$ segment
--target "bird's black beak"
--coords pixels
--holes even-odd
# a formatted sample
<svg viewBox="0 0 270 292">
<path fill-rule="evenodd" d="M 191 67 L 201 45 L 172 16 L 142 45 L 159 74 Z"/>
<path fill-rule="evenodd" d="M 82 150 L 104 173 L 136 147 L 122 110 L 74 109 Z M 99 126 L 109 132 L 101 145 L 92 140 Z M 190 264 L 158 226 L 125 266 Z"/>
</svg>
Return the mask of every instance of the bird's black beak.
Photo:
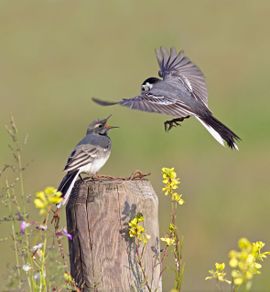
<svg viewBox="0 0 270 292">
<path fill-rule="evenodd" d="M 103 120 L 107 122 L 112 116 L 112 114 L 111 114 L 106 118 Z"/>
<path fill-rule="evenodd" d="M 105 128 L 108 130 L 120 128 L 117 126 L 111 126 L 107 124 L 106 123 Z"/>
<path fill-rule="evenodd" d="M 113 115 L 109 115 L 108 117 L 104 119 L 105 124 L 104 127 L 108 130 L 119 128 L 118 126 L 110 126 L 107 122 L 111 117 Z"/>
</svg>

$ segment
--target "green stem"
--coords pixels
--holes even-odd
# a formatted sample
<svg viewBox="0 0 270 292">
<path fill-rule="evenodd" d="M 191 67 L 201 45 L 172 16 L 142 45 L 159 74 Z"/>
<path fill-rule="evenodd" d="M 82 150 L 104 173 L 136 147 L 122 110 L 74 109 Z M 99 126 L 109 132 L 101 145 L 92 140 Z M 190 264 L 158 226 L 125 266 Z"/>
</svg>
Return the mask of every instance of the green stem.
<svg viewBox="0 0 270 292">
<path fill-rule="evenodd" d="M 23 211 L 23 216 L 27 215 L 26 214 L 25 203 L 25 196 L 24 183 L 23 174 L 22 165 L 22 161 L 20 151 L 21 150 L 17 150 L 18 166 L 19 172 L 20 188 L 22 202 L 23 204 L 22 203 Z"/>
<path fill-rule="evenodd" d="M 47 291 L 46 273 L 46 267 L 45 265 L 46 261 L 46 257 L 47 239 L 47 233 L 45 230 L 45 237 L 43 242 L 42 257 L 40 273 L 40 287 L 39 291 L 41 292 L 43 291 Z M 47 225 L 49 216 L 49 212 L 46 216 L 45 223 L 45 225 Z"/>
<path fill-rule="evenodd" d="M 171 201 L 171 223 L 174 225 L 176 225 L 176 203 L 175 201 Z"/>
<path fill-rule="evenodd" d="M 176 285 L 176 289 L 179 291 L 181 291 L 182 277 L 182 273 L 181 256 L 181 248 L 179 238 L 177 233 L 175 230 L 175 234 L 176 244 L 174 250 L 175 263 L 176 267 L 176 280 L 175 278 Z"/>
<path fill-rule="evenodd" d="M 16 149 L 17 165 L 19 178 L 20 184 L 20 193 L 22 205 L 23 215 L 24 220 L 26 217 L 26 201 L 24 185 L 23 171 L 23 167 L 21 153 L 21 149 L 18 141 L 16 139 Z M 30 236 L 29 232 L 25 229 L 25 240 L 27 255 L 27 261 L 31 263 L 31 267 L 33 267 L 33 262 L 32 255 L 30 251 Z M 33 276 L 33 272 L 31 271 L 28 275 L 28 279 L 29 287 L 31 291 L 35 291 L 36 287 L 36 284 Z M 17 129 L 15 125 L 15 122 L 13 121 L 14 128 L 16 129 L 16 133 L 17 133 Z"/>
<path fill-rule="evenodd" d="M 17 149 L 18 169 L 20 184 L 20 191 L 22 206 L 23 214 L 23 218 L 27 217 L 26 216 L 26 202 L 25 197 L 24 182 L 23 175 L 22 160 L 21 156 L 20 149 L 19 145 L 17 145 Z M 25 240 L 27 255 L 27 259 L 29 263 L 30 261 L 32 268 L 33 266 L 33 262 L 32 255 L 30 251 L 30 235 L 28 231 L 26 229 L 25 231 Z M 28 282 L 30 285 L 30 289 L 35 291 L 36 283 L 33 276 L 33 272 L 31 271 L 28 275 Z"/>
<path fill-rule="evenodd" d="M 151 292 L 152 291 L 150 286 L 148 282 L 147 275 L 146 277 L 145 269 L 143 264 L 142 259 L 143 254 L 139 255 L 139 246 L 140 246 L 139 242 L 135 242 L 136 252 L 136 254 L 137 262 L 141 270 L 143 277 L 144 282 L 146 287 L 149 292 Z M 144 247 L 143 250 L 144 252 Z"/>
<path fill-rule="evenodd" d="M 34 279 L 33 270 L 34 264 L 32 254 L 30 250 L 30 235 L 28 231 L 26 229 L 25 231 L 25 235 L 26 253 L 26 257 L 27 261 L 25 261 L 29 264 L 30 262 L 30 266 L 33 268 L 27 273 L 28 282 L 30 290 L 31 291 L 36 291 L 36 283 Z"/>
<path fill-rule="evenodd" d="M 12 230 L 12 235 L 14 243 L 15 256 L 16 264 L 16 269 L 18 277 L 21 286 L 21 280 L 20 282 L 21 277 L 20 266 L 19 256 L 17 242 L 17 238 L 15 229 L 14 220 L 12 220 L 11 228 Z M 10 187 L 7 179 L 6 178 L 7 195 L 9 204 L 8 202 L 8 204 L 10 216 L 12 216 L 11 197 L 10 191 L 9 189 Z"/>
<path fill-rule="evenodd" d="M 171 222 L 174 226 L 173 236 L 175 239 L 174 256 L 175 268 L 176 266 L 175 275 L 175 288 L 177 291 L 181 291 L 182 277 L 183 276 L 181 262 L 181 248 L 179 239 L 176 228 L 176 215 L 177 203 L 174 201 L 172 201 L 171 204 Z"/>
</svg>

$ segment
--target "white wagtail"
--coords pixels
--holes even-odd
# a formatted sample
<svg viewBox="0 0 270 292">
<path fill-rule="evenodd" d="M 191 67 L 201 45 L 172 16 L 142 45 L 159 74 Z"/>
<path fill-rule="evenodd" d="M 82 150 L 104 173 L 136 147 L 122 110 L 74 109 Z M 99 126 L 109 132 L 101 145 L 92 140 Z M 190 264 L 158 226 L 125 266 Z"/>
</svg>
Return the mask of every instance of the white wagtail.
<svg viewBox="0 0 270 292">
<path fill-rule="evenodd" d="M 59 186 L 57 190 L 62 192 L 63 200 L 56 206 L 59 208 L 67 203 L 72 189 L 76 180 L 81 173 L 86 173 L 93 176 L 101 169 L 108 159 L 110 155 L 111 151 L 111 140 L 108 134 L 108 130 L 119 127 L 108 126 L 107 121 L 110 117 L 110 116 L 102 120 L 95 120 L 88 126 L 87 130 L 86 135 L 76 146 L 70 155 L 65 166 L 64 170 L 66 173 Z"/>
<path fill-rule="evenodd" d="M 117 102 L 111 102 L 105 101 L 95 98 L 92 100 L 103 106 L 108 106 L 116 104 L 143 111 L 159 113 L 175 117 L 174 119 L 164 122 L 165 130 L 170 130 L 173 126 L 177 126 L 186 118 L 193 116 L 202 123 L 202 124 L 218 142 L 224 146 L 224 141 L 226 141 L 229 147 L 234 149 L 238 149 L 236 141 L 241 139 L 226 126 L 214 117 L 208 106 L 208 94 L 205 79 L 201 70 L 186 57 L 182 51 L 178 52 L 173 48 L 169 49 L 161 48 L 156 50 L 157 59 L 160 69 L 158 73 L 162 79 L 152 77 L 145 80 L 141 86 L 141 94 L 135 97 L 127 99 L 123 99 Z"/>
</svg>

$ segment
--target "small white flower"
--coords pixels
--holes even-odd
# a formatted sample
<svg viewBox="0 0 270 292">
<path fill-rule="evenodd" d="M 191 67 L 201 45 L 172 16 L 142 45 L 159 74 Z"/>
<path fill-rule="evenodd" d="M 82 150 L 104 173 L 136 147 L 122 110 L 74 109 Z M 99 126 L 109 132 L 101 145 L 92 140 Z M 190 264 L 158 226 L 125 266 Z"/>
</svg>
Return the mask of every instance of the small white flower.
<svg viewBox="0 0 270 292">
<path fill-rule="evenodd" d="M 22 267 L 22 269 L 26 272 L 28 272 L 31 268 L 32 267 L 28 264 L 24 264 Z"/>
<path fill-rule="evenodd" d="M 32 247 L 32 252 L 35 252 L 41 249 L 43 245 L 43 243 L 40 243 Z"/>
</svg>

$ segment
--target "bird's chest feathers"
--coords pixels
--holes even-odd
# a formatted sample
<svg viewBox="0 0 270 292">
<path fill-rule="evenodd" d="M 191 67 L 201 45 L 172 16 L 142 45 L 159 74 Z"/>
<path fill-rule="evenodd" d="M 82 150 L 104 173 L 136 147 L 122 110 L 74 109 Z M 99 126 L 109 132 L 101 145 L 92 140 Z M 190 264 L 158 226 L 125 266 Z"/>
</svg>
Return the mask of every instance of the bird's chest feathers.
<svg viewBox="0 0 270 292">
<path fill-rule="evenodd" d="M 91 164 L 86 165 L 82 168 L 82 172 L 84 172 L 90 174 L 96 174 L 104 165 L 107 161 L 110 155 L 110 151 L 107 149 L 103 149 L 104 153 L 100 153 L 100 155 L 93 160 Z"/>
</svg>

